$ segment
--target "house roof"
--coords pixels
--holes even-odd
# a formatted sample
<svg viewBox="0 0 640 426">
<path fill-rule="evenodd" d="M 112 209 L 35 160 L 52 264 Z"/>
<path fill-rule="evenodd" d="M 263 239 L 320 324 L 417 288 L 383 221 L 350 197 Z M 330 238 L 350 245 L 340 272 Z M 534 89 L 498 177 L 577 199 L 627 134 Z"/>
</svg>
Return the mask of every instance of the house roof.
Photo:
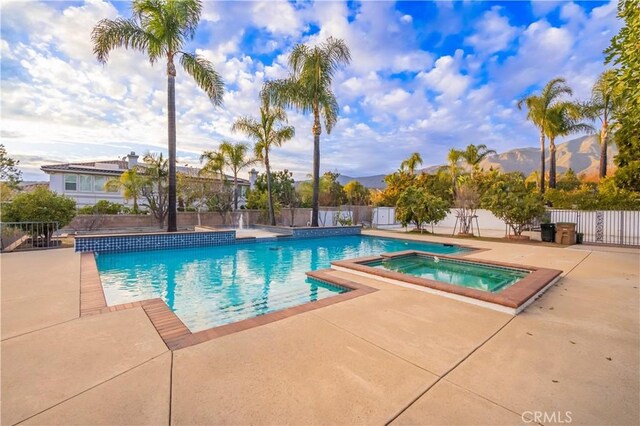
<svg viewBox="0 0 640 426">
<path fill-rule="evenodd" d="M 68 163 L 48 165 L 41 166 L 41 170 L 46 173 L 59 173 L 63 172 L 68 173 L 96 174 L 118 176 L 128 169 L 128 162 L 124 160 L 108 160 L 104 161 L 100 161 L 73 163 Z M 183 166 L 177 166 L 178 173 L 183 173 L 193 177 L 199 177 L 199 168 Z M 251 183 L 247 179 L 238 178 L 238 183 L 242 185 L 248 185 Z M 143 169 L 147 166 L 143 163 L 138 163 L 136 166 Z M 233 180 L 233 176 L 225 175 L 226 180 Z"/>
</svg>

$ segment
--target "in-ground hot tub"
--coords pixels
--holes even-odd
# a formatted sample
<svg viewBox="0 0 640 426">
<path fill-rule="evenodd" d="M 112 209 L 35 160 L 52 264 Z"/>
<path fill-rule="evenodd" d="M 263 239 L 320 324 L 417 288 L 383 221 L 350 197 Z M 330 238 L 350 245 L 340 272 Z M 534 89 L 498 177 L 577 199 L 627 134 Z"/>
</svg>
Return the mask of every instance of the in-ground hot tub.
<svg viewBox="0 0 640 426">
<path fill-rule="evenodd" d="M 551 286 L 562 272 L 558 270 L 497 262 L 472 260 L 443 255 L 436 255 L 419 251 L 405 251 L 358 259 L 332 262 L 332 268 L 370 277 L 406 286 L 419 286 L 425 291 L 515 314 L 519 313 Z"/>
</svg>

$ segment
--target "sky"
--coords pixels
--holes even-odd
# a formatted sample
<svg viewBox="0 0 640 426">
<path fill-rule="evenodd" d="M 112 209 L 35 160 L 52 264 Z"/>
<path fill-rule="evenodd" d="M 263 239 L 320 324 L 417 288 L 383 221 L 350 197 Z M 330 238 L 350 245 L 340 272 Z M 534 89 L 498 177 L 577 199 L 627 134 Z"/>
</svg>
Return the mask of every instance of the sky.
<svg viewBox="0 0 640 426">
<path fill-rule="evenodd" d="M 242 135 L 231 132 L 232 122 L 242 116 L 259 116 L 259 93 L 264 81 L 288 77 L 288 54 L 297 43 L 316 44 L 331 36 L 345 40 L 351 51 L 352 63 L 336 72 L 332 87 L 340 105 L 339 120 L 331 133 L 321 135 L 321 171 L 332 171 L 353 177 L 393 172 L 413 151 L 421 153 L 425 166 L 444 163 L 449 149 L 484 143 L 499 152 L 522 147 L 537 146 L 537 132 L 517 107 L 517 100 L 537 90 L 554 77 L 565 76 L 577 99 L 588 99 L 593 83 L 604 69 L 604 50 L 622 25 L 616 17 L 616 2 L 526 1 L 494 2 L 475 1 L 401 2 L 274 1 L 203 1 L 202 18 L 196 35 L 185 48 L 210 60 L 225 82 L 224 104 L 216 108 L 179 66 L 176 85 L 178 164 L 198 166 L 201 152 L 216 149 L 222 140 L 246 141 Z M 1 1 L 0 139 L 12 157 L 19 159 L 24 180 L 47 180 L 39 166 L 51 163 L 118 159 L 130 152 L 166 152 L 167 136 L 165 65 L 151 65 L 143 53 L 121 49 L 112 52 L 106 65 L 99 64 L 92 52 L 91 29 L 102 18 L 131 17 L 130 3 L 98 0 L 80 2 Z M 291 170 L 297 179 L 303 179 L 312 171 L 312 117 L 290 110 L 287 117 L 296 130 L 296 137 L 271 153 L 272 168 Z"/>
</svg>

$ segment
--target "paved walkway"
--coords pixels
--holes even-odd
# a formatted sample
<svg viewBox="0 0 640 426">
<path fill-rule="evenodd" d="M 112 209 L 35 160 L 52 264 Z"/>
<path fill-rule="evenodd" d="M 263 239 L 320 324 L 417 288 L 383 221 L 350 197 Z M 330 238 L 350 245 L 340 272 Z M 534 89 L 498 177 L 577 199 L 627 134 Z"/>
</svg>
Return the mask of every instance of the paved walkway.
<svg viewBox="0 0 640 426">
<path fill-rule="evenodd" d="M 301 424 L 517 424 L 537 418 L 540 423 L 553 424 L 571 418 L 574 424 L 639 424 L 640 366 L 639 285 L 640 251 L 606 252 L 472 241 L 472 245 L 491 249 L 470 256 L 565 270 L 562 279 L 527 310 L 516 317 L 420 291 L 360 277 L 348 276 L 381 291 L 173 352 L 167 349 L 141 308 L 79 318 L 79 256 L 68 249 L 10 254 L 0 256 L 2 285 L 2 424 L 273 424 L 278 423 Z M 431 236 L 424 239 L 450 241 Z"/>
</svg>

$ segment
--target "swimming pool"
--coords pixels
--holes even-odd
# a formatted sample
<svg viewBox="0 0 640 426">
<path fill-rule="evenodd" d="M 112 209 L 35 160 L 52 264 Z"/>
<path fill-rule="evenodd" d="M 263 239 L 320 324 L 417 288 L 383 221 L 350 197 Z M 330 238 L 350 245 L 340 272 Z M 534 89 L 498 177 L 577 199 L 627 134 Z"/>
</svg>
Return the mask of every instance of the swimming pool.
<svg viewBox="0 0 640 426">
<path fill-rule="evenodd" d="M 112 253 L 101 253 L 95 257 L 107 304 L 114 305 L 160 297 L 193 332 L 234 322 L 332 296 L 348 290 L 307 278 L 306 272 L 330 267 L 332 261 L 406 250 L 418 250 L 438 254 L 456 254 L 470 250 L 459 246 L 356 235 L 340 237 L 297 239 L 206 247 Z"/>
</svg>

